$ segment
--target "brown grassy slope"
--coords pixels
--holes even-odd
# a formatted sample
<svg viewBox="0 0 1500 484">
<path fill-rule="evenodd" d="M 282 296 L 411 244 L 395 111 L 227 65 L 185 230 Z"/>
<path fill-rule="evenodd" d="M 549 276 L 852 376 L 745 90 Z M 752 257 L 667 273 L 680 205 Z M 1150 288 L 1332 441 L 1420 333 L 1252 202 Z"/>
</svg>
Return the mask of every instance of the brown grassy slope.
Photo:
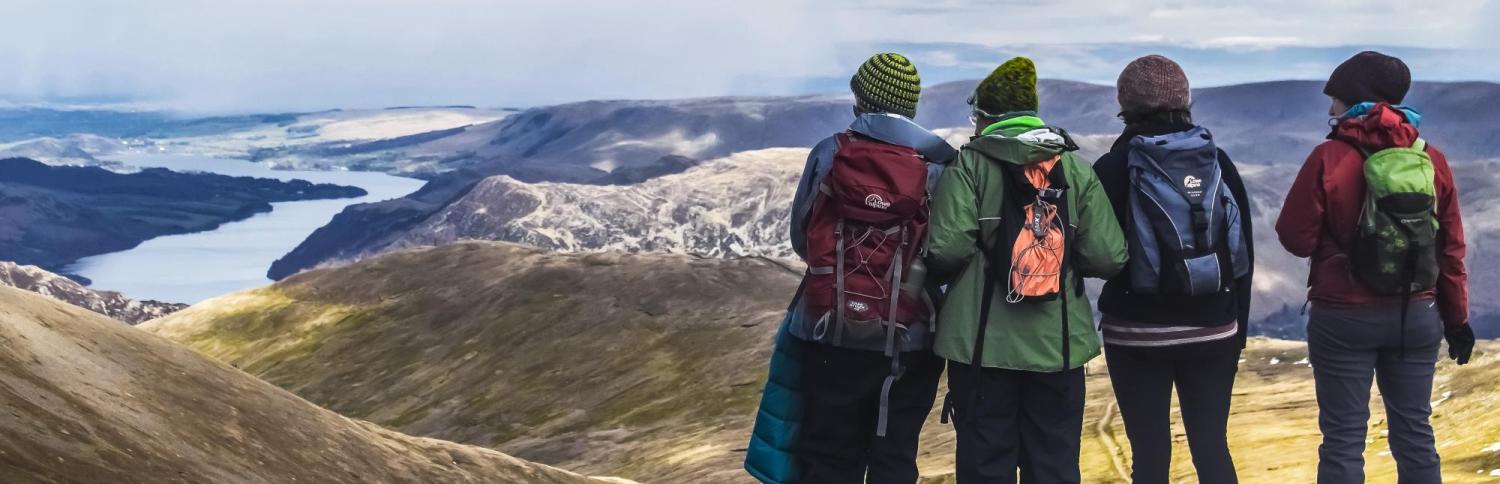
<svg viewBox="0 0 1500 484">
<path fill-rule="evenodd" d="M 402 435 L 319 408 L 291 394 L 177 345 L 60 301 L 11 288 L 0 288 L 0 445 L 0 483 L 198 483 L 511 482 L 566 483 L 603 482 L 515 459 L 491 450 Z"/>
<path fill-rule="evenodd" d="M 1244 354 L 1236 383 L 1229 434 L 1231 448 L 1242 483 L 1273 483 L 1315 482 L 1318 444 L 1317 410 L 1305 343 L 1253 338 Z M 1500 467 L 1500 451 L 1483 449 L 1500 443 L 1500 417 L 1491 413 L 1500 401 L 1500 342 L 1481 342 L 1472 363 L 1461 368 L 1448 361 L 1440 363 L 1433 398 L 1435 402 L 1433 421 L 1444 466 L 1445 483 L 1494 482 L 1499 474 L 1489 474 Z M 1106 367 L 1101 357 L 1089 365 L 1088 394 L 1081 458 L 1085 483 L 1127 483 L 1131 450 L 1114 403 Z M 1396 482 L 1395 468 L 1386 439 L 1387 424 L 1377 390 L 1372 390 L 1370 440 L 1365 453 L 1368 482 Z M 950 429 L 939 425 L 935 416 L 929 421 L 921 458 L 922 471 L 933 482 L 950 482 L 952 469 L 952 435 Z M 1196 482 L 1179 411 L 1173 402 L 1173 482 Z"/>
<path fill-rule="evenodd" d="M 335 410 L 413 433 L 493 447 L 524 458 L 594 474 L 620 475 L 647 482 L 746 482 L 740 466 L 775 327 L 797 280 L 794 274 L 767 261 L 702 259 L 670 255 L 558 254 L 498 243 L 463 243 L 444 247 L 397 253 L 336 269 L 308 272 L 273 286 L 213 300 L 143 327 L 240 367 Z M 1259 339 L 1253 340 L 1239 376 L 1231 439 L 1244 482 L 1310 482 L 1316 459 L 1316 411 L 1303 344 Z M 1435 400 L 1450 390 L 1435 419 L 1451 482 L 1468 482 L 1500 466 L 1500 453 L 1481 450 L 1500 439 L 1500 418 L 1484 416 L 1500 399 L 1498 345 L 1486 344 L 1478 361 L 1464 368 L 1442 365 Z M 1116 413 L 1102 359 L 1092 364 L 1082 460 L 1086 482 L 1123 482 L 1118 467 L 1128 468 L 1128 445 Z M 924 439 L 921 463 L 924 474 L 939 482 L 952 471 L 952 428 L 938 424 L 935 411 Z M 1393 467 L 1376 423 L 1368 456 L 1371 481 L 1389 480 Z M 1177 478 L 1191 483 L 1191 466 L 1178 428 Z M 1373 422 L 1383 422 L 1376 400 Z"/>
<path fill-rule="evenodd" d="M 735 475 L 747 420 L 755 405 L 773 332 L 798 281 L 793 273 L 775 263 L 753 259 L 729 261 L 686 256 L 602 254 L 562 255 L 508 244 L 476 242 L 398 253 L 338 269 L 307 272 L 267 288 L 236 294 L 201 304 L 180 317 L 153 321 L 146 328 L 239 367 L 331 409 L 411 433 L 500 448 L 511 455 L 593 474 L 650 477 L 652 481 L 721 482 Z"/>
</svg>

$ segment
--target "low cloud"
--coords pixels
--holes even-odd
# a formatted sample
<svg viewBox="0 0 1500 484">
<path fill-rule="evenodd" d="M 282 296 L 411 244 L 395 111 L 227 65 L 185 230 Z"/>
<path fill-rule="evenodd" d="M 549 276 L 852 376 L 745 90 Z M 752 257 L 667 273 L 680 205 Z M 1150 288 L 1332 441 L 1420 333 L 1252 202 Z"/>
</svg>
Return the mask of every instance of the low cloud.
<svg viewBox="0 0 1500 484">
<path fill-rule="evenodd" d="M 194 112 L 298 110 L 414 104 L 463 104 L 522 106 L 601 98 L 674 98 L 743 93 L 797 92 L 843 83 L 855 65 L 878 46 L 896 44 L 984 45 L 1049 58 L 1037 60 L 1083 80 L 1113 79 L 1114 59 L 1071 43 L 1109 44 L 1145 39 L 1202 47 L 1263 50 L 1299 46 L 1407 44 L 1420 47 L 1479 47 L 1500 41 L 1487 24 L 1500 16 L 1494 1 L 1429 0 L 1418 5 L 1392 0 L 1265 0 L 1251 4 L 1227 0 L 1193 2 L 1155 0 L 1023 2 L 1019 1 L 770 0 L 732 3 L 695 0 L 582 1 L 384 0 L 156 0 L 148 2 L 65 0 L 8 0 L 0 5 L 0 17 L 9 20 L 0 35 L 0 99 L 20 102 L 129 101 Z M 932 51 L 920 61 L 935 68 L 976 69 L 999 59 L 974 59 L 955 52 Z"/>
</svg>

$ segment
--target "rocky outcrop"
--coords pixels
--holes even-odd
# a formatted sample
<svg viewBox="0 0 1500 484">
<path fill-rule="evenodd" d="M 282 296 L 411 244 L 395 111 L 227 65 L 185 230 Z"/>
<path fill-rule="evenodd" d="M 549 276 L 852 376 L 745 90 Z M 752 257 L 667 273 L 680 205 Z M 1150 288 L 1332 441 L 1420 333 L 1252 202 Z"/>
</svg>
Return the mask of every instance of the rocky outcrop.
<svg viewBox="0 0 1500 484">
<path fill-rule="evenodd" d="M 589 185 L 554 183 L 524 183 L 507 176 L 487 177 L 463 195 L 406 230 L 377 240 L 349 258 L 356 259 L 400 248 L 440 245 L 463 240 L 491 240 L 515 242 L 559 251 L 645 251 L 731 257 L 756 256 L 793 257 L 788 242 L 790 202 L 807 155 L 806 149 L 786 148 L 744 152 L 706 163 L 681 174 L 664 176 L 633 185 Z"/>
<path fill-rule="evenodd" d="M 187 304 L 169 303 L 151 300 L 132 300 L 117 292 L 93 290 L 69 278 L 48 272 L 36 266 L 22 265 L 6 261 L 0 261 L 0 284 L 44 295 L 109 317 L 132 325 L 164 316 L 185 308 Z"/>
</svg>

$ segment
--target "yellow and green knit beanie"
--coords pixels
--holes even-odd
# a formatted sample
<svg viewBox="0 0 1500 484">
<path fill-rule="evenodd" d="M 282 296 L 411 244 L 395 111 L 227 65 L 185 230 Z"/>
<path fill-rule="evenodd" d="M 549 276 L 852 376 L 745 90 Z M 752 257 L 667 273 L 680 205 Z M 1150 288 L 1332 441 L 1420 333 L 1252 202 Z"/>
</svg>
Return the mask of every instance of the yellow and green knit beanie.
<svg viewBox="0 0 1500 484">
<path fill-rule="evenodd" d="M 1027 57 L 1014 57 L 998 67 L 977 85 L 974 100 L 975 107 L 990 115 L 997 116 L 1016 111 L 1037 111 L 1039 103 L 1036 89 L 1037 77 L 1034 63 Z"/>
<path fill-rule="evenodd" d="M 915 117 L 920 91 L 920 80 L 916 68 L 905 56 L 894 53 L 882 53 L 873 56 L 862 64 L 850 81 L 850 86 L 856 98 L 857 105 L 862 111 L 891 113 L 911 118 Z"/>
</svg>

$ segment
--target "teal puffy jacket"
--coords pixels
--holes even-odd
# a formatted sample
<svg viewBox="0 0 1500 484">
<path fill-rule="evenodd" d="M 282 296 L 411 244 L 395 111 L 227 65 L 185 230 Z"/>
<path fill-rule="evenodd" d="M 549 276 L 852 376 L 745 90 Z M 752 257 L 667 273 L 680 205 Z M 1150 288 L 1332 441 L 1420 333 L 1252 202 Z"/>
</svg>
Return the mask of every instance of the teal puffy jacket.
<svg viewBox="0 0 1500 484">
<path fill-rule="evenodd" d="M 801 376 L 804 359 L 799 342 L 787 331 L 792 315 L 790 311 L 778 331 L 769 369 L 769 376 L 762 395 L 744 465 L 746 470 L 764 484 L 788 484 L 799 482 L 794 452 L 802 422 L 802 395 Z"/>
</svg>

